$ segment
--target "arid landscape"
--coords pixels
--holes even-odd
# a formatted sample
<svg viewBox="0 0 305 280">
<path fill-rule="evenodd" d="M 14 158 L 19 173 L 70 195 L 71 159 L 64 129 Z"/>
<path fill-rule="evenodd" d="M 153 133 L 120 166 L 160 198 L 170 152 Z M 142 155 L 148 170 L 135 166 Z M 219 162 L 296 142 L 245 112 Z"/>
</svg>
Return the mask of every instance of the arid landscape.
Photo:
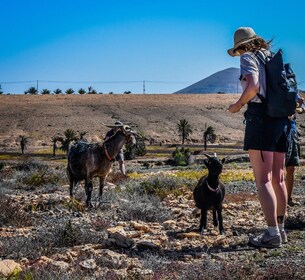
<svg viewBox="0 0 305 280">
<path fill-rule="evenodd" d="M 95 95 L 0 95 L 0 279 L 195 279 L 305 279 L 304 259 L 305 255 L 305 208 L 304 199 L 305 176 L 304 157 L 296 172 L 293 196 L 298 205 L 289 208 L 285 225 L 288 233 L 288 243 L 277 249 L 256 249 L 248 245 L 249 235 L 262 233 L 266 225 L 258 200 L 250 164 L 242 147 L 244 125 L 242 112 L 231 115 L 226 108 L 239 97 L 235 94 L 186 94 L 164 95 L 104 94 Z M 116 162 L 107 180 L 102 201 L 98 201 L 98 182 L 94 180 L 93 209 L 85 208 L 85 192 L 82 185 L 77 187 L 75 199 L 70 200 L 66 166 L 67 162 L 65 153 L 58 150 L 56 156 L 52 155 L 52 137 L 62 135 L 67 128 L 86 133 L 85 138 L 90 142 L 102 141 L 108 129 L 104 124 L 112 124 L 117 120 L 122 121 L 144 136 L 147 150 L 146 154 L 126 162 L 127 178 L 120 174 Z M 198 233 L 199 218 L 194 211 L 195 207 L 192 192 L 200 177 L 206 175 L 207 171 L 203 164 L 203 133 L 206 126 L 212 126 L 217 136 L 215 144 L 208 143 L 207 154 L 217 153 L 220 158 L 227 157 L 221 177 L 226 189 L 223 211 L 225 234 L 220 235 L 212 224 L 212 216 L 208 215 L 208 230 L 204 236 Z M 182 143 L 176 126 L 180 119 L 186 119 L 191 125 L 193 132 L 186 141 L 186 146 L 193 153 L 194 159 L 191 165 L 175 166 L 168 163 L 177 145 Z M 20 135 L 28 137 L 27 148 L 23 156 L 20 152 Z M 304 116 L 299 114 L 300 133 L 304 134 L 303 130 Z M 302 150 L 305 142 L 301 136 Z"/>
<path fill-rule="evenodd" d="M 0 145 L 4 148 L 13 148 L 19 135 L 26 135 L 30 140 L 29 148 L 50 145 L 50 139 L 54 136 L 62 133 L 66 129 L 71 129 L 88 132 L 87 136 L 90 140 L 97 141 L 104 137 L 107 129 L 103 124 L 113 124 L 117 119 L 132 126 L 136 130 L 141 131 L 146 137 L 156 143 L 179 143 L 180 139 L 176 127 L 177 122 L 181 119 L 185 119 L 192 125 L 193 133 L 190 137 L 193 142 L 202 142 L 205 125 L 214 126 L 220 142 L 234 142 L 243 140 L 243 114 L 230 114 L 226 108 L 239 97 L 233 94 L 228 95 L 216 94 L 194 94 L 156 95 L 108 94 L 106 95 L 41 95 L 37 96 L 25 95 L 1 95 L 0 110 L 1 114 L 0 127 Z"/>
</svg>

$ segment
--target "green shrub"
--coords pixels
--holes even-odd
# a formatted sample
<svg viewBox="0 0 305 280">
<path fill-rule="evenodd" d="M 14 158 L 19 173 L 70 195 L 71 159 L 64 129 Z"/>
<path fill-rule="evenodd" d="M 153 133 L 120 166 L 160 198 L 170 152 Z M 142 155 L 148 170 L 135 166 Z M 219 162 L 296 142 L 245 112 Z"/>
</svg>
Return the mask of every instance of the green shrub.
<svg viewBox="0 0 305 280">
<path fill-rule="evenodd" d="M 0 162 L 0 172 L 3 168 L 4 170 L 4 167 L 7 165 L 3 162 Z"/>
<path fill-rule="evenodd" d="M 174 164 L 174 165 L 179 166 L 186 166 L 188 164 L 188 160 L 191 155 L 191 152 L 189 148 L 186 148 L 186 150 L 183 146 L 182 148 L 176 148 L 176 150 L 172 153 Z"/>
<path fill-rule="evenodd" d="M 187 187 L 188 183 L 184 178 L 180 178 L 173 176 L 163 175 L 159 175 L 148 178 L 148 179 L 141 182 L 140 183 L 139 189 L 136 191 L 149 195 L 154 195 L 158 197 L 162 200 L 170 194 L 174 194 L 179 195 L 181 191 L 182 188 Z"/>
</svg>

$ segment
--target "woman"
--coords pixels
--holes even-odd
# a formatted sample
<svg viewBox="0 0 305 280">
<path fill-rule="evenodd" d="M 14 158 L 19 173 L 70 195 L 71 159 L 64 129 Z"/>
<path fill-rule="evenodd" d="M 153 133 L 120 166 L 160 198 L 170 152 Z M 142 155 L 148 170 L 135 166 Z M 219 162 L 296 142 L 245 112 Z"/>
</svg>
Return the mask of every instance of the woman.
<svg viewBox="0 0 305 280">
<path fill-rule="evenodd" d="M 234 113 L 239 112 L 244 105 L 248 104 L 245 114 L 246 128 L 245 127 L 244 150 L 248 151 L 258 191 L 258 196 L 268 227 L 263 235 L 256 237 L 250 237 L 249 242 L 253 245 L 259 247 L 274 248 L 278 247 L 287 242 L 287 237 L 284 228 L 284 220 L 287 204 L 287 193 L 284 178 L 284 170 L 285 154 L 287 150 L 287 130 L 289 122 L 288 118 L 270 118 L 265 114 L 264 107 L 262 103 L 266 95 L 266 83 L 265 68 L 257 56 L 258 51 L 265 57 L 270 55 L 269 47 L 269 43 L 257 35 L 252 28 L 246 27 L 242 27 L 237 29 L 234 35 L 234 47 L 228 50 L 229 55 L 234 56 L 240 56 L 241 77 L 240 78 L 243 91 L 237 102 L 229 106 L 229 112 Z"/>
</svg>

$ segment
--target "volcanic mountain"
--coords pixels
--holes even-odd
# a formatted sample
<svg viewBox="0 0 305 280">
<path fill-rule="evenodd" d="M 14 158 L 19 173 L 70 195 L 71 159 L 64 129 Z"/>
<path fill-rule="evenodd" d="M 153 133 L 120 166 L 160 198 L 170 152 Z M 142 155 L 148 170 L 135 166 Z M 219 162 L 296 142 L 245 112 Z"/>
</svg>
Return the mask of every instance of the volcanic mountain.
<svg viewBox="0 0 305 280">
<path fill-rule="evenodd" d="M 232 67 L 215 73 L 210 76 L 199 81 L 191 85 L 176 92 L 175 93 L 241 93 L 241 88 L 239 83 L 240 69 Z"/>
</svg>

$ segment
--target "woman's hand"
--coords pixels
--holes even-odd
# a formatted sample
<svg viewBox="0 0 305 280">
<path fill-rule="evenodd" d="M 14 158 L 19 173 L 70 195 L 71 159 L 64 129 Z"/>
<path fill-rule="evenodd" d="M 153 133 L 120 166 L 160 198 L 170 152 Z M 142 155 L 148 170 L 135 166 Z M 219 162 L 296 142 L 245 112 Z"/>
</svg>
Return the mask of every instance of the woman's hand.
<svg viewBox="0 0 305 280">
<path fill-rule="evenodd" d="M 228 112 L 235 113 L 240 111 L 240 110 L 243 106 L 243 104 L 239 101 L 238 101 L 235 103 L 230 105 L 228 109 L 230 111 Z"/>
</svg>

